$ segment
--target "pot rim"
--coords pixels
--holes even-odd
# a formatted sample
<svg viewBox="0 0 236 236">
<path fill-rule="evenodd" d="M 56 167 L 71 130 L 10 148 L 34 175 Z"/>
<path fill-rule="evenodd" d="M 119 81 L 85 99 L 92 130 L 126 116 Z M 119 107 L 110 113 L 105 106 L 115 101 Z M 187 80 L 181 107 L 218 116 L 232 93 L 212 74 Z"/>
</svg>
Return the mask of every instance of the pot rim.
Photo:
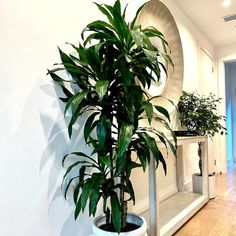
<svg viewBox="0 0 236 236">
<path fill-rule="evenodd" d="M 145 218 L 137 214 L 133 213 L 128 213 L 127 216 L 127 222 L 132 223 L 137 223 L 140 227 L 137 229 L 127 232 L 121 232 L 119 235 L 122 236 L 124 234 L 129 234 L 129 233 L 133 235 L 134 234 L 139 233 L 145 230 L 146 233 L 147 228 L 147 224 Z M 118 234 L 117 232 L 112 232 L 103 230 L 98 227 L 104 223 L 105 223 L 105 215 L 101 215 L 94 218 L 93 223 L 93 227 L 95 231 L 102 233 L 102 231 L 105 235 L 105 231 L 107 233 L 113 233 L 118 235 Z M 139 225 L 137 222 L 137 221 L 141 222 Z M 135 219 L 137 220 L 132 220 L 132 218 Z M 97 221 L 101 220 L 100 221 L 100 222 Z"/>
</svg>

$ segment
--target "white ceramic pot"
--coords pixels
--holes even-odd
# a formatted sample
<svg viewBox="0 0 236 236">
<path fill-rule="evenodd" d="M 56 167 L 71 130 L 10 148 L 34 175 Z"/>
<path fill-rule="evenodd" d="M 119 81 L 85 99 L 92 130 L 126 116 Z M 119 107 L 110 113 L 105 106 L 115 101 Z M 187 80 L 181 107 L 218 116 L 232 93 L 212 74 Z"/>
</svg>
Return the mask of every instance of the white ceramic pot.
<svg viewBox="0 0 236 236">
<path fill-rule="evenodd" d="M 98 227 L 104 224 L 105 224 L 105 216 L 100 216 L 94 219 L 93 226 L 92 225 L 93 234 L 90 236 L 148 236 L 147 233 L 147 224 L 145 219 L 144 218 L 134 214 L 128 214 L 127 217 L 127 221 L 128 223 L 132 223 L 141 226 L 137 229 L 129 232 L 123 232 L 119 234 L 115 232 L 111 232 L 105 231 Z"/>
</svg>

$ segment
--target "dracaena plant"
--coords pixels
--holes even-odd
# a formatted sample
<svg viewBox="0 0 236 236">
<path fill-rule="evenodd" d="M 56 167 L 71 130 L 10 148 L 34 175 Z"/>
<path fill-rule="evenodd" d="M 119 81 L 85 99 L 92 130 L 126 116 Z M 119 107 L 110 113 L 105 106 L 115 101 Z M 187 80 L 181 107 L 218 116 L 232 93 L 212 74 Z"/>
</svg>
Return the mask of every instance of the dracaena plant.
<svg viewBox="0 0 236 236">
<path fill-rule="evenodd" d="M 98 20 L 88 24 L 82 33 L 81 42 L 78 46 L 70 44 L 75 53 L 69 54 L 59 49 L 61 62 L 47 72 L 51 77 L 62 89 L 65 95 L 61 100 L 65 103 L 65 114 L 69 114 L 70 120 L 68 127 L 68 131 L 70 138 L 75 124 L 82 121 L 80 116 L 86 117 L 83 128 L 85 141 L 92 149 L 91 155 L 87 155 L 80 150 L 66 155 L 63 160 L 63 164 L 72 156 L 76 156 L 77 160 L 67 168 L 64 178 L 66 196 L 70 186 L 74 185 L 75 218 L 89 206 L 89 215 L 95 215 L 99 201 L 103 201 L 103 210 L 106 215 L 107 223 L 113 223 L 115 231 L 120 232 L 126 223 L 127 200 L 135 201 L 135 193 L 130 178 L 132 170 L 140 167 L 145 171 L 153 155 L 157 167 L 160 161 L 166 173 L 166 162 L 156 143 L 158 139 L 176 153 L 175 143 L 170 142 L 163 132 L 152 127 L 153 122 L 158 122 L 174 136 L 169 124 L 170 118 L 167 110 L 163 106 L 153 105 L 152 100 L 157 97 L 151 97 L 144 91 L 150 87 L 152 81 L 159 81 L 162 67 L 166 73 L 167 66 L 173 64 L 169 55 L 166 51 L 162 51 L 151 43 L 150 38 L 157 37 L 162 42 L 164 50 L 168 48 L 168 44 L 165 39 L 163 34 L 155 28 L 151 27 L 143 28 L 139 25 L 134 24 L 143 6 L 139 8 L 133 21 L 128 24 L 125 19 L 125 10 L 121 10 L 120 0 L 116 0 L 113 6 L 95 3 L 100 11 L 106 17 L 107 21 Z M 69 75 L 66 79 L 58 74 L 61 70 L 65 70 Z M 147 119 L 149 124 L 145 127 L 139 125 L 141 119 Z M 154 107 L 159 114 L 154 117 L 153 112 Z M 73 177 L 69 177 L 72 171 L 78 174 Z M 164 58 L 165 64 L 161 62 L 160 58 Z M 136 152 L 136 159 L 132 157 Z"/>
</svg>

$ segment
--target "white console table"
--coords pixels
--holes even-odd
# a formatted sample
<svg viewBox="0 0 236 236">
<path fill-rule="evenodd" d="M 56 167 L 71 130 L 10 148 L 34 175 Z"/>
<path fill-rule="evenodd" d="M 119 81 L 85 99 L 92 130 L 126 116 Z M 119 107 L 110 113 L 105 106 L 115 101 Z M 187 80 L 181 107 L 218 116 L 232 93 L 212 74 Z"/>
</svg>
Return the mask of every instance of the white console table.
<svg viewBox="0 0 236 236">
<path fill-rule="evenodd" d="M 199 136 L 194 136 L 190 137 L 177 137 L 177 144 L 178 147 L 177 152 L 177 180 L 178 192 L 160 203 L 159 198 L 158 189 L 159 191 L 158 175 L 156 174 L 155 163 L 153 157 L 149 166 L 149 230 L 150 236 L 170 236 L 175 232 L 189 219 L 202 207 L 208 202 L 208 156 L 207 137 Z M 203 193 L 202 195 L 190 192 L 184 192 L 184 170 L 182 150 L 183 150 L 183 145 L 188 144 L 201 142 L 202 156 L 203 184 Z M 159 147 L 165 146 L 162 143 L 158 143 Z"/>
</svg>

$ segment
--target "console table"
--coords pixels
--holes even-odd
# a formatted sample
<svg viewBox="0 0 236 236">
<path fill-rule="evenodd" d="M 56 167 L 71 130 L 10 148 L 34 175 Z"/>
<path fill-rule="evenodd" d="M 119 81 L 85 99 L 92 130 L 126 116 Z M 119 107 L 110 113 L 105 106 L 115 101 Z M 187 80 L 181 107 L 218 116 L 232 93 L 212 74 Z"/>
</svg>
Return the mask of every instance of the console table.
<svg viewBox="0 0 236 236">
<path fill-rule="evenodd" d="M 202 207 L 208 202 L 208 156 L 207 137 L 203 136 L 193 136 L 189 137 L 177 137 L 177 162 L 176 166 L 177 170 L 177 182 L 178 192 L 160 203 L 159 198 L 159 193 L 158 195 L 159 186 L 158 175 L 156 174 L 155 163 L 152 157 L 149 167 L 149 230 L 150 236 L 170 236 L 175 232 L 189 219 Z M 184 158 L 182 154 L 183 149 L 183 145 L 184 145 L 193 143 L 201 143 L 202 155 L 203 184 L 203 193 L 202 195 L 190 192 L 184 192 Z M 160 148 L 165 146 L 160 142 L 157 143 Z"/>
</svg>

